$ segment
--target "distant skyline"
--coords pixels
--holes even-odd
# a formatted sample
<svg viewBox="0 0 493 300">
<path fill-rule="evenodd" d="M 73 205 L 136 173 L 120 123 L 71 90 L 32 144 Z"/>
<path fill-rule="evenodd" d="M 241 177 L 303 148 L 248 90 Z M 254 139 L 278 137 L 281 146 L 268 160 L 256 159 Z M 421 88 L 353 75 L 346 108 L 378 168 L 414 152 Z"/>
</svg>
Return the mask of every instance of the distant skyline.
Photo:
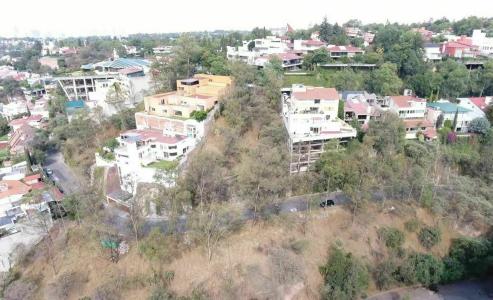
<svg viewBox="0 0 493 300">
<path fill-rule="evenodd" d="M 457 5 L 451 0 L 351 0 L 337 1 L 317 0 L 295 1 L 278 1 L 252 0 L 239 2 L 222 0 L 202 1 L 195 0 L 181 1 L 162 1 L 142 0 L 129 3 L 125 1 L 105 0 L 65 1 L 60 0 L 22 0 L 2 2 L 2 13 L 0 19 L 0 37 L 21 37 L 28 36 L 41 37 L 50 36 L 57 37 L 103 35 L 126 35 L 136 33 L 158 33 L 224 30 L 250 30 L 256 26 L 269 28 L 285 26 L 287 22 L 295 29 L 306 28 L 320 22 L 325 15 L 331 23 L 337 22 L 341 24 L 351 19 L 360 19 L 363 23 L 384 22 L 412 23 L 445 17 L 455 20 L 470 16 L 493 17 L 493 0 L 470 0 Z"/>
</svg>

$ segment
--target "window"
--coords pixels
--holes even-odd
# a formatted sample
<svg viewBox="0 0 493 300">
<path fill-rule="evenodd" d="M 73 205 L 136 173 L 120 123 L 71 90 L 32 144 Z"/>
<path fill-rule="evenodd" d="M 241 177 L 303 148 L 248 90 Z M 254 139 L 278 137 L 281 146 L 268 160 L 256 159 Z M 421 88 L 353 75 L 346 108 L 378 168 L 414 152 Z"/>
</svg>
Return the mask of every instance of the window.
<svg viewBox="0 0 493 300">
<path fill-rule="evenodd" d="M 151 148 L 156 148 L 156 146 L 157 145 L 153 144 L 152 143 Z"/>
<path fill-rule="evenodd" d="M 316 104 L 320 104 L 320 99 L 315 99 L 314 102 Z"/>
<path fill-rule="evenodd" d="M 171 157 L 177 156 L 177 152 L 173 152 L 168 155 Z"/>
<path fill-rule="evenodd" d="M 177 148 L 176 144 L 175 146 L 170 146 L 167 148 L 171 150 L 172 149 L 177 149 Z"/>
<path fill-rule="evenodd" d="M 180 111 L 175 111 L 175 115 L 178 116 L 182 116 L 182 112 Z"/>
</svg>

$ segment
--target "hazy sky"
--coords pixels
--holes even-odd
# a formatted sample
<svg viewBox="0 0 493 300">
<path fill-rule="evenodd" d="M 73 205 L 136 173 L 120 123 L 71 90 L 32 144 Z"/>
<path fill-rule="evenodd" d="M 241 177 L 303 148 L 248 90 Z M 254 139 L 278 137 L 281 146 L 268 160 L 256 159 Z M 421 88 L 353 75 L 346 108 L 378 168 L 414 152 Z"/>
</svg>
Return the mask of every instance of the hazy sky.
<svg viewBox="0 0 493 300">
<path fill-rule="evenodd" d="M 72 36 L 139 33 L 174 32 L 225 29 L 249 30 L 255 26 L 280 27 L 288 23 L 295 28 L 304 28 L 320 21 L 326 15 L 330 21 L 342 23 L 353 18 L 361 19 L 364 23 L 394 21 L 408 23 L 444 17 L 455 19 L 473 15 L 493 18 L 493 0 L 469 0 L 465 1 L 445 0 L 309 0 L 299 1 L 249 0 L 243 1 L 227 0 L 188 0 L 184 1 L 168 0 L 39 0 L 8 0 L 1 4 L 0 25 L 0 36 Z"/>
</svg>

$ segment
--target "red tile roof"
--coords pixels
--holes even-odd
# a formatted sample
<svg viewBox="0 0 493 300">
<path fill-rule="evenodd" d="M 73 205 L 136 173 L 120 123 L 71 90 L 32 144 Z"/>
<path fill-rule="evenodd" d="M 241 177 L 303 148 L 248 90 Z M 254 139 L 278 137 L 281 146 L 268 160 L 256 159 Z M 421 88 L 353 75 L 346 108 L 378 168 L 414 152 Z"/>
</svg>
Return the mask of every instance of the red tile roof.
<svg viewBox="0 0 493 300">
<path fill-rule="evenodd" d="M 472 103 L 482 110 L 485 110 L 488 106 L 488 104 L 486 102 L 486 97 L 472 97 L 470 98 L 469 98 Z"/>
<path fill-rule="evenodd" d="M 410 106 L 409 102 L 426 102 L 426 99 L 419 98 L 414 96 L 390 96 L 394 104 L 401 108 Z"/>
<path fill-rule="evenodd" d="M 349 45 L 347 46 L 339 46 L 335 45 L 337 46 L 328 46 L 328 51 L 333 52 L 346 52 L 351 53 L 362 52 L 364 51 L 360 48 Z"/>
<path fill-rule="evenodd" d="M 176 144 L 183 140 L 187 138 L 186 136 L 178 135 L 170 136 L 172 135 L 164 135 L 162 131 L 158 130 L 150 129 L 141 130 L 135 129 L 134 130 L 130 130 L 123 133 L 121 134 L 124 135 L 134 135 L 138 136 L 140 140 L 156 141 L 157 142 L 167 144 Z"/>
<path fill-rule="evenodd" d="M 39 174 L 32 174 L 34 175 L 27 176 L 22 180 L 25 182 L 35 180 L 39 180 L 41 179 L 41 175 Z"/>
<path fill-rule="evenodd" d="M 348 100 L 345 102 L 345 106 L 344 110 L 347 111 L 355 112 L 358 115 L 366 115 L 371 113 L 367 111 L 369 110 L 368 109 L 369 105 L 365 102 Z"/>
<path fill-rule="evenodd" d="M 0 199 L 3 199 L 11 196 L 18 195 L 23 195 L 27 194 L 30 190 L 30 187 L 22 182 L 18 180 L 1 180 L 0 183 Z"/>
<path fill-rule="evenodd" d="M 286 53 L 273 54 L 273 56 L 277 56 L 279 58 L 284 61 L 285 60 L 291 60 L 300 59 L 302 58 L 294 53 L 288 52 L 284 52 Z"/>
<path fill-rule="evenodd" d="M 17 126 L 27 124 L 30 122 L 39 122 L 41 121 L 43 117 L 40 115 L 32 115 L 30 116 L 12 120 L 9 124 L 11 126 Z"/>
<path fill-rule="evenodd" d="M 303 45 L 312 46 L 321 46 L 325 45 L 325 43 L 321 41 L 313 40 L 307 40 L 302 42 Z"/>
<path fill-rule="evenodd" d="M 312 100 L 316 99 L 331 100 L 339 100 L 339 96 L 337 90 L 334 88 L 311 87 L 306 87 L 306 91 L 304 92 L 293 92 L 293 97 L 297 100 Z"/>
</svg>

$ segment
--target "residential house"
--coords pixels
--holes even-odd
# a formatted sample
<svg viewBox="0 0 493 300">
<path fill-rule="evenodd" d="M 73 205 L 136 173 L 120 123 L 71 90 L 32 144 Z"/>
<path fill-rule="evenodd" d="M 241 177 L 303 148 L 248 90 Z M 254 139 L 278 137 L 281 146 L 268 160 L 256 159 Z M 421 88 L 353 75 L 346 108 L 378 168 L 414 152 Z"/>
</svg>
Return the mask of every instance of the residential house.
<svg viewBox="0 0 493 300">
<path fill-rule="evenodd" d="M 311 40 L 294 40 L 293 43 L 293 51 L 296 53 L 306 54 L 322 48 L 326 47 L 326 43 L 322 41 L 313 39 L 309 39 Z"/>
<path fill-rule="evenodd" d="M 414 28 L 413 31 L 419 33 L 421 36 L 423 40 L 423 41 L 428 42 L 431 40 L 434 34 L 434 32 L 426 29 L 425 27 L 420 27 L 422 28 Z"/>
<path fill-rule="evenodd" d="M 158 46 L 153 48 L 153 54 L 158 55 L 166 54 L 170 54 L 172 51 L 172 46 Z"/>
<path fill-rule="evenodd" d="M 371 119 L 373 119 L 378 116 L 379 113 L 375 106 L 370 105 L 370 103 L 374 103 L 377 95 L 365 93 L 359 94 L 353 94 L 345 98 L 343 98 L 344 102 L 344 120 L 351 125 L 353 121 L 357 121 L 360 126 L 366 127 Z"/>
<path fill-rule="evenodd" d="M 348 37 L 353 38 L 361 36 L 362 32 L 360 28 L 356 27 L 345 27 L 344 29 L 345 33 Z"/>
<path fill-rule="evenodd" d="M 22 114 L 26 114 L 28 113 L 28 109 L 26 101 L 20 100 L 16 100 L 18 101 L 13 101 L 7 104 L 1 104 L 0 102 L 0 114 L 5 118 L 8 120 L 12 120 L 13 118 Z"/>
<path fill-rule="evenodd" d="M 282 68 L 285 70 L 296 70 L 301 68 L 303 61 L 302 62 L 302 57 L 294 53 L 282 53 L 278 54 L 273 54 L 268 56 L 264 56 L 260 57 L 255 60 L 254 65 L 260 68 L 262 68 L 274 58 L 278 58 L 281 62 Z"/>
<path fill-rule="evenodd" d="M 183 135 L 168 135 L 159 130 L 151 129 L 140 130 L 130 130 L 122 133 L 118 139 L 120 146 L 114 150 L 119 175 L 121 188 L 130 193 L 135 193 L 137 187 L 137 183 L 150 183 L 158 181 L 156 175 L 158 168 L 152 166 L 152 164 L 161 161 L 173 161 L 180 162 L 190 150 L 194 147 L 195 140 Z M 166 178 L 167 185 L 174 185 L 173 178 Z"/>
<path fill-rule="evenodd" d="M 487 108 L 493 106 L 493 97 L 491 96 L 487 96 L 485 97 L 477 97 L 463 98 L 459 98 L 460 104 L 468 108 L 475 109 L 470 107 L 470 104 L 474 105 L 476 108 L 484 112 L 485 112 Z"/>
<path fill-rule="evenodd" d="M 441 45 L 440 44 L 432 43 L 425 43 L 423 46 L 425 52 L 424 55 L 424 60 L 427 61 L 438 61 L 442 59 Z"/>
<path fill-rule="evenodd" d="M 286 89 L 282 89 L 282 114 L 284 123 L 289 136 L 288 142 L 290 155 L 290 173 L 296 173 L 306 171 L 310 168 L 323 152 L 325 144 L 332 140 L 337 140 L 343 142 L 356 136 L 356 130 L 338 118 L 339 96 L 337 90 L 333 88 L 310 87 L 299 84 L 295 84 L 290 88 Z"/>
<path fill-rule="evenodd" d="M 25 215 L 25 212 L 21 209 L 22 201 L 23 196 L 29 193 L 32 189 L 28 185 L 19 180 L 0 180 L 0 216 L 5 216 L 10 217 L 14 219 Z"/>
<path fill-rule="evenodd" d="M 9 122 L 9 126 L 11 127 L 13 131 L 15 131 L 22 127 L 26 125 L 39 129 L 40 129 L 42 124 L 43 118 L 43 116 L 39 115 L 30 115 L 32 116 L 27 116 L 17 119 L 15 119 Z"/>
<path fill-rule="evenodd" d="M 442 44 L 441 52 L 445 56 L 456 58 L 475 58 L 479 53 L 477 47 L 473 45 L 472 39 L 463 36 L 455 41 L 449 41 Z"/>
<path fill-rule="evenodd" d="M 34 138 L 36 129 L 26 124 L 24 124 L 19 128 L 12 133 L 9 139 L 9 146 L 11 155 L 16 155 L 23 154 L 25 150 L 28 145 L 32 140 Z"/>
<path fill-rule="evenodd" d="M 428 114 L 428 119 L 436 124 L 439 115 L 443 115 L 444 122 L 448 120 L 454 125 L 454 120 L 456 121 L 455 128 L 452 129 L 459 133 L 467 133 L 469 124 L 472 120 L 478 117 L 483 117 L 484 113 L 480 110 L 474 110 L 472 106 L 469 108 L 466 107 L 457 103 L 453 103 L 447 100 L 438 100 L 440 101 L 431 102 L 427 103 L 427 106 L 430 110 Z M 462 102 L 467 105 L 466 101 Z"/>
<path fill-rule="evenodd" d="M 227 58 L 230 60 L 239 60 L 251 65 L 255 65 L 255 60 L 260 57 L 267 57 L 272 54 L 277 54 L 284 53 L 290 50 L 287 42 L 280 38 L 273 36 L 269 36 L 262 39 L 257 39 L 249 41 L 243 41 L 242 46 L 236 47 L 227 46 Z"/>
<path fill-rule="evenodd" d="M 402 119 L 405 126 L 406 136 L 405 134 L 406 139 L 414 139 L 418 137 L 418 134 L 423 134 L 426 139 L 435 139 L 436 135 L 435 124 L 426 118 L 426 99 L 419 98 L 414 96 L 391 96 L 387 98 L 388 100 L 389 110 L 397 114 Z"/>
<path fill-rule="evenodd" d="M 58 70 L 59 68 L 58 62 L 58 58 L 54 57 L 45 56 L 38 59 L 39 63 L 43 66 L 46 66 L 53 70 Z"/>
<path fill-rule="evenodd" d="M 349 45 L 345 46 L 329 45 L 327 47 L 330 57 L 335 59 L 345 57 L 349 57 L 349 58 L 353 57 L 358 54 L 362 54 L 366 53 L 360 48 Z"/>
<path fill-rule="evenodd" d="M 478 48 L 480 53 L 484 55 L 489 55 L 493 54 L 493 37 L 487 37 L 485 32 L 483 32 L 479 29 L 475 29 L 477 30 L 473 30 L 472 38 L 472 44 Z"/>
</svg>

